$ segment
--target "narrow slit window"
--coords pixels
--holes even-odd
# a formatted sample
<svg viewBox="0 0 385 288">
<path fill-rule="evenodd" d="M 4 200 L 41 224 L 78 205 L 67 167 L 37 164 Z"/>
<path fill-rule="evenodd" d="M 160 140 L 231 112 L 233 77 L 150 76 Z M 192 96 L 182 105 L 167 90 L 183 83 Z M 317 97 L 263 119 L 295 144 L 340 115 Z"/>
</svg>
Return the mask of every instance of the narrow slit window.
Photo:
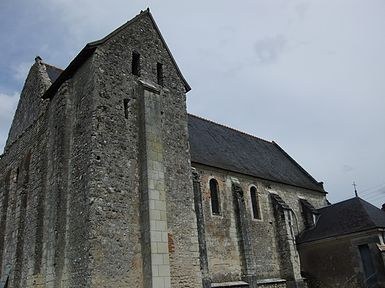
<svg viewBox="0 0 385 288">
<path fill-rule="evenodd" d="M 250 193 L 252 208 L 253 214 L 253 218 L 256 219 L 261 219 L 261 215 L 260 211 L 259 204 L 258 196 L 256 188 L 254 186 L 250 188 Z"/>
<path fill-rule="evenodd" d="M 162 86 L 163 86 L 163 64 L 161 63 L 157 63 L 157 83 Z"/>
<path fill-rule="evenodd" d="M 219 196 L 218 182 L 214 179 L 211 179 L 209 183 L 210 189 L 211 202 L 212 214 L 215 215 L 220 215 L 220 211 Z"/>
<path fill-rule="evenodd" d="M 127 98 L 125 99 L 123 99 L 123 105 L 125 118 L 128 119 L 129 113 L 128 114 L 128 109 L 129 99 Z"/>
<path fill-rule="evenodd" d="M 134 51 L 133 50 L 132 57 L 132 74 L 138 76 L 140 76 L 140 54 L 138 52 Z"/>
<path fill-rule="evenodd" d="M 16 170 L 15 183 L 17 183 L 18 185 L 20 174 L 19 176 L 20 172 L 19 166 Z"/>
<path fill-rule="evenodd" d="M 24 184 L 27 184 L 29 181 L 30 170 L 30 166 L 31 156 L 32 156 L 30 150 L 26 156 L 24 163 Z"/>
</svg>

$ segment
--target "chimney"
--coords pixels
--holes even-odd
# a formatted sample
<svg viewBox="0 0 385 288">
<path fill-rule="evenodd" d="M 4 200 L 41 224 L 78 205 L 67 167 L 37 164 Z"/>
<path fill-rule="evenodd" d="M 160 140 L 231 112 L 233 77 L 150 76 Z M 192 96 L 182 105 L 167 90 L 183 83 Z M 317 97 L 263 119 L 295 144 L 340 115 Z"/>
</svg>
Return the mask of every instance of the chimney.
<svg viewBox="0 0 385 288">
<path fill-rule="evenodd" d="M 36 56 L 35 58 L 35 62 L 40 64 L 42 62 L 42 58 L 40 56 Z"/>
<path fill-rule="evenodd" d="M 385 203 L 382 205 L 382 208 L 381 211 L 382 209 L 385 213 Z"/>
</svg>

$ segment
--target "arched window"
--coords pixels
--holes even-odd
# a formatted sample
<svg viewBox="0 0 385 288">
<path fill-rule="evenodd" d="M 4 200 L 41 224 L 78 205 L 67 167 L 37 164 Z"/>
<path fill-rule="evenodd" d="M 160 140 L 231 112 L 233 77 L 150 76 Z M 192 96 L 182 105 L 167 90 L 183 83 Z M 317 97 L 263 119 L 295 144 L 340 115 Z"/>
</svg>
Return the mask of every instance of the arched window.
<svg viewBox="0 0 385 288">
<path fill-rule="evenodd" d="M 218 183 L 215 179 L 211 179 L 209 183 L 210 189 L 211 202 L 212 214 L 215 215 L 220 215 L 220 211 L 219 194 Z"/>
<path fill-rule="evenodd" d="M 256 219 L 261 219 L 261 214 L 260 210 L 258 197 L 257 190 L 253 185 L 250 189 L 251 205 L 252 203 L 253 218 Z"/>
</svg>

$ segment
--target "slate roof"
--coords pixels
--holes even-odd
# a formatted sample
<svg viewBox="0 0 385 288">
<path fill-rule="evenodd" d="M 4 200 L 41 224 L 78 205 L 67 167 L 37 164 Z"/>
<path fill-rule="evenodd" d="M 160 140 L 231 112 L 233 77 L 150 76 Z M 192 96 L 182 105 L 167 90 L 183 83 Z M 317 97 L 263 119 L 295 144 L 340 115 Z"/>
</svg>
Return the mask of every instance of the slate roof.
<svg viewBox="0 0 385 288">
<path fill-rule="evenodd" d="M 318 209 L 320 215 L 314 228 L 304 231 L 298 238 L 297 243 L 310 242 L 327 238 L 339 236 L 380 228 L 385 228 L 385 212 L 371 204 L 358 197 L 356 197 L 351 199 Z"/>
<path fill-rule="evenodd" d="M 191 160 L 193 162 L 236 172 L 291 185 L 311 189 L 325 193 L 321 183 L 319 183 L 310 175 L 293 159 L 281 148 L 274 142 L 270 142 L 244 133 L 233 129 L 193 115 L 189 115 L 188 120 L 189 140 L 190 144 Z"/>
</svg>

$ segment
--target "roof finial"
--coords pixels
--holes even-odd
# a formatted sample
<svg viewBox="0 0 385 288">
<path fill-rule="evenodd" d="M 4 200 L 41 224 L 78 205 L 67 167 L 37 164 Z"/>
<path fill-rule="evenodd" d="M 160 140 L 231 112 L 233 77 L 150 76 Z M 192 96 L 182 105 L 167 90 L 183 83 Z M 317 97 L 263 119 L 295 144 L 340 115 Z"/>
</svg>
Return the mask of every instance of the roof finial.
<svg viewBox="0 0 385 288">
<path fill-rule="evenodd" d="M 358 197 L 358 193 L 356 188 L 357 186 L 355 182 L 353 180 L 353 184 L 352 184 L 354 188 L 355 196 L 356 197 Z"/>
</svg>

